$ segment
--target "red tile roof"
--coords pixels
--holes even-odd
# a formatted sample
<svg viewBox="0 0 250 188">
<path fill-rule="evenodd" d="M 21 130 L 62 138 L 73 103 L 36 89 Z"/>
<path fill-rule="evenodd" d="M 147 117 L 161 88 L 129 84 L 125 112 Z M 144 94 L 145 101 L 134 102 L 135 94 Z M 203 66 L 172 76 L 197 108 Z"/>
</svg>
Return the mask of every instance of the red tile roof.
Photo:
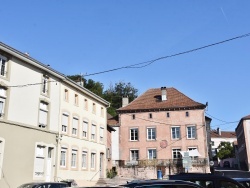
<svg viewBox="0 0 250 188">
<path fill-rule="evenodd" d="M 161 99 L 161 88 L 157 88 L 153 89 L 148 90 L 140 96 L 126 106 L 118 109 L 118 112 L 134 110 L 151 110 L 155 109 L 160 110 L 174 110 L 182 109 L 197 108 L 204 109 L 206 106 L 191 99 L 176 89 L 174 88 L 167 88 L 167 100 L 163 101 Z"/>
<path fill-rule="evenodd" d="M 110 126 L 118 126 L 119 124 L 118 116 L 112 117 L 109 113 L 107 116 L 107 124 Z"/>
<path fill-rule="evenodd" d="M 233 131 L 221 131 L 221 135 L 218 134 L 216 130 L 213 130 L 209 133 L 211 133 L 211 138 L 236 138 L 236 133 Z"/>
</svg>

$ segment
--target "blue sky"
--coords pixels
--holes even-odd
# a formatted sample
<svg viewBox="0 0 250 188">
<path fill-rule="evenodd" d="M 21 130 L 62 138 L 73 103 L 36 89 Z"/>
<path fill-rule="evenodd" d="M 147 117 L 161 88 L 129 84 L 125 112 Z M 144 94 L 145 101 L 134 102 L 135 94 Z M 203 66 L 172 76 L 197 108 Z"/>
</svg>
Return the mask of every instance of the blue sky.
<svg viewBox="0 0 250 188">
<path fill-rule="evenodd" d="M 140 0 L 70 0 L 2 0 L 0 8 L 0 41 L 22 52 L 28 52 L 30 56 L 66 75 L 81 74 L 90 74 L 125 66 L 140 63 L 161 57 L 178 53 L 211 44 L 245 34 L 250 33 L 250 1 L 246 0 L 239 1 L 225 0 L 196 1 L 192 0 Z M 120 81 L 131 82 L 134 87 L 138 89 L 140 94 L 151 88 L 168 87 L 174 87 L 196 101 L 204 104 L 208 101 L 208 115 L 212 116 L 212 129 L 219 127 L 223 130 L 235 130 L 237 123 L 231 123 L 239 120 L 250 113 L 249 81 L 250 61 L 250 36 L 186 54 L 157 61 L 143 68 L 131 69 L 126 69 L 85 77 L 103 83 L 106 88 Z"/>
</svg>

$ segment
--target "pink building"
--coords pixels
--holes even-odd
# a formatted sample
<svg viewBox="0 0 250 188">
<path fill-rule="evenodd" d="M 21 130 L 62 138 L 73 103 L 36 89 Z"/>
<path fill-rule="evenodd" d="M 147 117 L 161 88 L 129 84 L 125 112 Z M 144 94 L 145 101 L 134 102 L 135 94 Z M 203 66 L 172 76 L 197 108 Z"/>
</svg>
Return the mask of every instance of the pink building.
<svg viewBox="0 0 250 188">
<path fill-rule="evenodd" d="M 197 150 L 196 155 L 191 159 L 201 159 L 204 161 L 208 159 L 207 136 L 205 122 L 205 111 L 206 105 L 202 104 L 191 99 L 176 89 L 175 88 L 171 88 L 161 87 L 163 88 L 150 89 L 130 103 L 128 104 L 123 104 L 123 107 L 117 110 L 119 115 L 120 131 L 120 160 L 124 160 L 125 165 L 137 165 L 141 161 L 161 161 L 161 164 L 164 164 L 164 160 L 174 160 L 181 159 L 183 151 Z M 194 166 L 189 166 L 189 171 L 195 171 Z"/>
</svg>

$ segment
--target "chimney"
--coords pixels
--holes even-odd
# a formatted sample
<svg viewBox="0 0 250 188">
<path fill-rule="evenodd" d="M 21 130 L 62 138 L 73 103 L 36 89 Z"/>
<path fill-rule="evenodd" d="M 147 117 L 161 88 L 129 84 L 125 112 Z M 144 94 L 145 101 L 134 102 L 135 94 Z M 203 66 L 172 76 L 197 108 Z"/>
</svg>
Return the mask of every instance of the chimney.
<svg viewBox="0 0 250 188">
<path fill-rule="evenodd" d="M 129 104 L 129 100 L 128 97 L 123 97 L 122 100 L 122 107 L 127 106 Z"/>
<path fill-rule="evenodd" d="M 217 134 L 221 135 L 221 129 L 219 128 L 217 128 Z"/>
<path fill-rule="evenodd" d="M 162 101 L 166 101 L 167 99 L 167 92 L 166 87 L 161 87 L 161 97 Z"/>
</svg>

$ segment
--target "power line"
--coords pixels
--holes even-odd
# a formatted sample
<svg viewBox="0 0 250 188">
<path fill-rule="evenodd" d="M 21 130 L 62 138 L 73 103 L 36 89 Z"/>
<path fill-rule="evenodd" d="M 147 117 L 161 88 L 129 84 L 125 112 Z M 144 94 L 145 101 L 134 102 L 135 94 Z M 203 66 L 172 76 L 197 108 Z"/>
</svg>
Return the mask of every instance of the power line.
<svg viewBox="0 0 250 188">
<path fill-rule="evenodd" d="M 86 78 L 86 76 L 90 76 L 115 71 L 122 69 L 133 68 L 142 68 L 148 66 L 153 63 L 160 60 L 169 58 L 177 56 L 186 54 L 200 50 L 217 45 L 232 41 L 238 39 L 250 36 L 250 33 L 246 33 L 248 34 L 245 34 L 228 39 L 214 43 L 200 47 L 185 51 L 177 53 L 170 55 L 160 57 L 155 59 L 140 63 L 134 64 L 129 65 L 116 68 L 103 71 L 89 74 L 84 75 Z"/>
</svg>

